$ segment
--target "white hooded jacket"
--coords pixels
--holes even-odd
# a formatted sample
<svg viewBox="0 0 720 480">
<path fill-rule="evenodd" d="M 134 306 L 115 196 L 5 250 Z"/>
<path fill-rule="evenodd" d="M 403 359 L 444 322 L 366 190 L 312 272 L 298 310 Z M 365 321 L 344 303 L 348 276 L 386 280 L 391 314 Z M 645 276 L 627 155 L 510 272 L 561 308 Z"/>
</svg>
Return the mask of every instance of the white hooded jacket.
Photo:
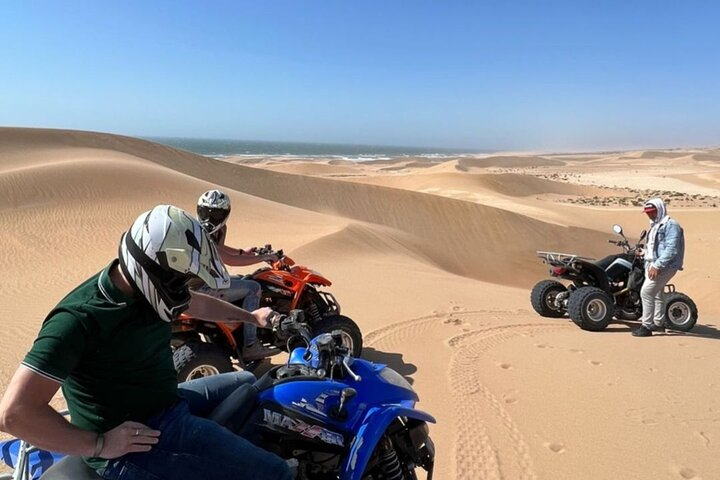
<svg viewBox="0 0 720 480">
<path fill-rule="evenodd" d="M 658 198 L 654 198 L 647 201 L 645 205 L 653 205 L 657 210 L 656 218 L 650 222 L 650 228 L 645 256 L 645 262 L 651 262 L 654 267 L 660 269 L 670 268 L 676 270 L 682 269 L 684 257 L 684 251 L 685 247 L 683 230 L 678 223 L 667 214 L 667 209 L 662 199 Z"/>
</svg>

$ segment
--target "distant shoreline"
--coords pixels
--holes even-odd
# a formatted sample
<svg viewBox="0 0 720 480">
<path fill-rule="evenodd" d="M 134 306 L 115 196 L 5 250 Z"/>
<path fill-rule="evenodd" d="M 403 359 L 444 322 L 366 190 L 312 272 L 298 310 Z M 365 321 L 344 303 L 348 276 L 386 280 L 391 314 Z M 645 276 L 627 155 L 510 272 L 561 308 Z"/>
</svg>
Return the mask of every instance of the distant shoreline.
<svg viewBox="0 0 720 480">
<path fill-rule="evenodd" d="M 416 157 L 444 159 L 457 157 L 492 153 L 492 150 L 397 146 L 344 144 L 291 142 L 279 142 L 209 139 L 161 137 L 142 137 L 148 140 L 213 158 L 239 157 L 254 157 L 300 159 L 316 158 L 360 161 L 369 160 L 381 160 L 399 157 Z"/>
</svg>

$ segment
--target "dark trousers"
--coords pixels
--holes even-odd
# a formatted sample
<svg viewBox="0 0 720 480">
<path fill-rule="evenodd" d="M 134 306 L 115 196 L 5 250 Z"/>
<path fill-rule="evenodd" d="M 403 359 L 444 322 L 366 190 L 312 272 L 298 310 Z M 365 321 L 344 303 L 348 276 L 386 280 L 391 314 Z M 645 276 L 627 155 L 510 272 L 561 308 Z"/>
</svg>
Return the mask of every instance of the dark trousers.
<svg viewBox="0 0 720 480">
<path fill-rule="evenodd" d="M 225 374 L 207 377 L 180 384 L 178 388 L 183 399 L 171 408 L 153 417 L 146 422 L 149 427 L 161 431 L 160 441 L 148 452 L 130 454 L 110 461 L 102 475 L 105 480 L 178 480 L 195 478 L 205 480 L 292 480 L 292 475 L 285 461 L 279 457 L 256 446 L 216 423 L 203 417 L 208 414 L 230 393 L 240 385 L 254 381 L 253 375 L 246 372 L 234 372 Z"/>
</svg>

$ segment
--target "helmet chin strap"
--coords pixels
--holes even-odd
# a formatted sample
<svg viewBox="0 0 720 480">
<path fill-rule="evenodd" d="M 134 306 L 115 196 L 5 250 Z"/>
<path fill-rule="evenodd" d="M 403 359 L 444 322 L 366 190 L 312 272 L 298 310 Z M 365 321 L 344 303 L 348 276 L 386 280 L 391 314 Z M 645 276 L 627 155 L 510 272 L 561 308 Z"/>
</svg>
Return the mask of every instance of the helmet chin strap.
<svg viewBox="0 0 720 480">
<path fill-rule="evenodd" d="M 208 235 L 212 235 L 218 231 L 225 225 L 227 221 L 227 216 L 226 219 L 216 226 L 211 230 L 206 230 Z M 202 225 L 204 229 L 206 227 L 204 226 L 210 222 L 204 222 Z"/>
</svg>

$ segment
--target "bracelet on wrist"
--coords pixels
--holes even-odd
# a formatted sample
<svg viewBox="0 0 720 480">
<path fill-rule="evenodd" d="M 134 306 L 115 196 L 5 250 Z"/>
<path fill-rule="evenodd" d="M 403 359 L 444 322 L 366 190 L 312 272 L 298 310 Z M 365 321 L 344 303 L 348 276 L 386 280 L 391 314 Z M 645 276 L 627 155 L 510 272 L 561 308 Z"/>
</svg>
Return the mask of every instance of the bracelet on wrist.
<svg viewBox="0 0 720 480">
<path fill-rule="evenodd" d="M 102 433 L 98 433 L 96 439 L 95 449 L 93 453 L 92 457 L 95 458 L 99 457 L 101 453 L 104 446 L 104 434 Z"/>
</svg>

